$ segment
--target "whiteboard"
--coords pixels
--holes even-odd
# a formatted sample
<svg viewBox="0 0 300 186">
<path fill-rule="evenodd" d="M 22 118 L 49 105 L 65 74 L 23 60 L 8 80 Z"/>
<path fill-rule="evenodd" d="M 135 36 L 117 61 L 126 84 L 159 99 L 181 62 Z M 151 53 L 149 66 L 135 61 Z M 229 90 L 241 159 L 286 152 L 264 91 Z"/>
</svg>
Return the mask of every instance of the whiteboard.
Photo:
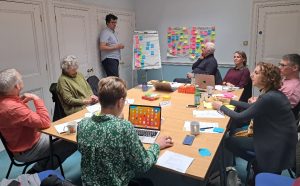
<svg viewBox="0 0 300 186">
<path fill-rule="evenodd" d="M 146 69 L 157 69 L 161 68 L 161 59 L 159 43 L 159 39 L 158 32 L 156 31 L 135 31 L 133 37 L 133 70 Z"/>
</svg>

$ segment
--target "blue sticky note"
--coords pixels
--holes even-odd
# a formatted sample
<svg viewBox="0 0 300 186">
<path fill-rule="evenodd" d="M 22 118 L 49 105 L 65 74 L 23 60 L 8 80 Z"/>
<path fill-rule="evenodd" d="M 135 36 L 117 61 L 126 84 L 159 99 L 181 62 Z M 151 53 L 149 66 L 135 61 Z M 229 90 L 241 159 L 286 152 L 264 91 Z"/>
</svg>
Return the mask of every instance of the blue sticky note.
<svg viewBox="0 0 300 186">
<path fill-rule="evenodd" d="M 149 46 L 150 44 L 150 42 L 147 42 L 146 45 Z"/>
<path fill-rule="evenodd" d="M 149 47 L 147 45 L 146 50 L 149 50 Z"/>
<path fill-rule="evenodd" d="M 154 44 L 151 44 L 151 48 L 154 48 Z"/>
<path fill-rule="evenodd" d="M 143 36 L 139 36 L 139 40 L 142 41 L 143 40 Z"/>
<path fill-rule="evenodd" d="M 151 51 L 151 55 L 154 55 L 154 51 Z"/>
<path fill-rule="evenodd" d="M 213 130 L 213 132 L 222 133 L 224 132 L 224 129 L 222 128 L 215 127 Z"/>
<path fill-rule="evenodd" d="M 198 151 L 200 155 L 204 157 L 207 156 L 211 156 L 211 152 L 206 148 L 200 148 Z"/>
<path fill-rule="evenodd" d="M 145 59 L 147 57 L 144 55 L 142 55 L 142 59 Z"/>
<path fill-rule="evenodd" d="M 142 59 L 141 62 L 141 64 L 144 64 L 144 59 Z"/>
</svg>

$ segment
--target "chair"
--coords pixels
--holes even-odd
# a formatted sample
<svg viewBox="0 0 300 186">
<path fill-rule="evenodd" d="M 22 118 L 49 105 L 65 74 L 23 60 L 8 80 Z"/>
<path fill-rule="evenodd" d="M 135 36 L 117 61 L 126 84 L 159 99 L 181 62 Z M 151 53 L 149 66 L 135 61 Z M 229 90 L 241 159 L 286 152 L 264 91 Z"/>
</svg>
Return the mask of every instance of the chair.
<svg viewBox="0 0 300 186">
<path fill-rule="evenodd" d="M 94 94 L 94 95 L 98 96 L 98 88 L 99 78 L 97 76 L 93 75 L 94 76 L 90 76 L 87 80 L 87 81 L 92 89 L 92 90 Z"/>
<path fill-rule="evenodd" d="M 59 98 L 57 92 L 57 83 L 52 83 L 49 89 L 49 90 L 52 94 L 52 99 L 55 104 L 53 117 L 53 121 L 59 120 L 60 119 L 66 116 L 66 114 L 65 114 Z"/>
<path fill-rule="evenodd" d="M 299 122 L 300 116 L 300 101 L 293 109 L 292 107 L 292 111 L 294 115 L 296 120 Z"/>
<path fill-rule="evenodd" d="M 295 180 L 292 178 L 285 176 L 269 173 L 261 173 L 257 175 L 255 179 L 255 185 L 258 186 L 270 186 L 268 185 L 277 186 L 292 186 L 294 184 Z"/>
<path fill-rule="evenodd" d="M 295 167 L 294 167 L 287 169 L 291 178 L 299 177 L 300 175 L 300 141 L 298 141 L 296 145 L 296 162 Z M 253 164 L 255 160 L 255 152 L 248 151 L 246 152 L 249 156 L 250 154 L 253 158 L 249 160 L 248 159 L 247 168 L 247 172 L 246 183 L 248 183 L 250 177 L 250 173 L 251 167 Z M 295 173 L 295 177 L 293 173 L 293 171 Z"/>
<path fill-rule="evenodd" d="M 252 98 L 252 82 L 250 79 L 247 85 L 245 85 L 244 90 L 240 98 L 240 101 L 247 102 L 248 102 L 248 100 L 251 96 Z"/>
<path fill-rule="evenodd" d="M 6 178 L 8 178 L 11 171 L 13 165 L 17 166 L 18 167 L 24 167 L 22 174 L 24 174 L 25 173 L 27 168 L 32 164 L 37 163 L 37 162 L 43 160 L 48 159 L 51 157 L 49 156 L 45 156 L 47 157 L 37 159 L 33 161 L 25 162 L 19 162 L 14 159 L 14 156 L 12 152 L 8 149 L 6 141 L 0 132 L 0 138 L 10 159 L 11 161 L 9 168 L 6 175 Z M 60 170 L 62 175 L 64 176 L 64 174 L 60 159 L 57 155 L 54 155 L 57 159 L 59 163 Z"/>
</svg>

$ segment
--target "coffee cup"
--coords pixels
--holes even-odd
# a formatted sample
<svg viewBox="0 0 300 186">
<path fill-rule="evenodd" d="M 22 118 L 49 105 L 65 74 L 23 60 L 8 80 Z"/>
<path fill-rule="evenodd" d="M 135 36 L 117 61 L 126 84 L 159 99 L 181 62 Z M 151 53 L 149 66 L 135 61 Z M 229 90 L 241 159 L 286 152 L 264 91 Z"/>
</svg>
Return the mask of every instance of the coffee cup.
<svg viewBox="0 0 300 186">
<path fill-rule="evenodd" d="M 199 122 L 195 121 L 191 121 L 190 126 L 190 130 L 192 135 L 198 135 L 200 132 L 200 126 Z"/>
<path fill-rule="evenodd" d="M 76 133 L 77 129 L 77 122 L 75 121 L 71 121 L 73 122 L 69 122 L 66 126 L 65 125 L 63 130 L 68 134 L 71 134 Z"/>
</svg>

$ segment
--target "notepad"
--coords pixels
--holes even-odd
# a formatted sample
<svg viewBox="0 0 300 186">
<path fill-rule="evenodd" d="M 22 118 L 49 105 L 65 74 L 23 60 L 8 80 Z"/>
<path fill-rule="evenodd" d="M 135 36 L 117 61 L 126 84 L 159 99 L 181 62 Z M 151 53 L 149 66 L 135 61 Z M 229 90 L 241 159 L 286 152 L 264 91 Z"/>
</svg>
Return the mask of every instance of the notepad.
<svg viewBox="0 0 300 186">
<path fill-rule="evenodd" d="M 173 170 L 183 173 L 185 173 L 188 168 L 191 164 L 194 159 L 194 158 L 189 157 L 181 154 L 172 152 L 167 150 L 168 151 L 165 151 L 163 155 L 160 156 L 156 164 L 157 165 Z"/>
<path fill-rule="evenodd" d="M 226 117 L 218 112 L 219 111 L 213 110 L 200 111 L 198 110 L 193 110 L 193 116 L 197 118 L 224 118 Z"/>
</svg>

